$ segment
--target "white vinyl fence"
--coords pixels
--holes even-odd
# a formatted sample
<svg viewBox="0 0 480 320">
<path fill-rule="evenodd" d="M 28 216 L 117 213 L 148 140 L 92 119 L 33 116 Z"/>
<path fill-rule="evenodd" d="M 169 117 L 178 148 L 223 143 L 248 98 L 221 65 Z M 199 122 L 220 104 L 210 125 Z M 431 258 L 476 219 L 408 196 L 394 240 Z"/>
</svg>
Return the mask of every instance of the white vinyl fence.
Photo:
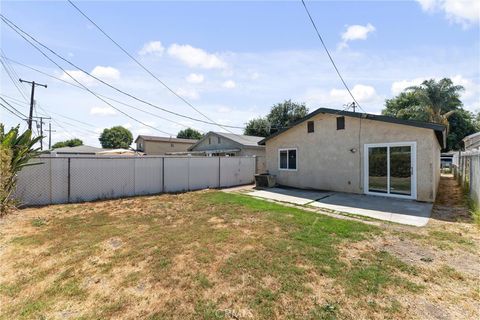
<svg viewBox="0 0 480 320">
<path fill-rule="evenodd" d="M 480 150 L 471 150 L 469 151 L 464 151 L 454 155 L 453 164 L 454 162 L 454 171 L 455 175 L 461 184 L 469 193 L 470 198 L 478 205 L 480 205 Z"/>
<path fill-rule="evenodd" d="M 164 192 L 179 192 L 199 189 L 228 187 L 253 183 L 255 171 L 255 157 L 157 157 L 153 156 L 139 157 L 101 157 L 44 157 L 33 160 L 42 164 L 26 167 L 19 173 L 15 195 L 22 205 L 40 205 L 60 203 L 68 203 L 141 195 L 156 194 Z"/>
</svg>

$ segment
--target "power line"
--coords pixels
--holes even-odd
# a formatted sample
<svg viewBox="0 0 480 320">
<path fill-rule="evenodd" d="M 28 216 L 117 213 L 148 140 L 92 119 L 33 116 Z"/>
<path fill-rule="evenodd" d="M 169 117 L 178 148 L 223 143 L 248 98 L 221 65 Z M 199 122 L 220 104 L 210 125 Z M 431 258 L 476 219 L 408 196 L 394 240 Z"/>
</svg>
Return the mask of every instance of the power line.
<svg viewBox="0 0 480 320">
<path fill-rule="evenodd" d="M 336 72 L 344 86 L 358 107 L 364 111 L 365 113 L 365 110 L 363 109 L 355 98 L 339 71 L 325 43 L 307 7 L 304 0 L 301 0 L 301 1 L 310 20 L 315 30 L 317 35 L 321 42 Z"/>
<path fill-rule="evenodd" d="M 91 23 L 105 36 L 111 41 L 122 51 L 129 57 L 138 65 L 151 76 L 155 79 L 173 94 L 181 100 L 198 113 L 211 122 L 223 129 L 231 133 L 233 133 L 222 125 L 216 122 L 203 113 L 191 103 L 172 89 L 163 81 L 160 79 L 147 68 L 117 42 L 110 36 L 78 7 L 70 0 L 67 1 L 84 17 Z"/>
<path fill-rule="evenodd" d="M 20 77 L 17 73 L 14 67 L 6 60 L 6 56 L 4 51 L 2 50 L 4 49 L 0 49 L 1 54 L 8 68 L 10 69 L 13 74 L 15 79 L 20 79 Z M 22 92 L 26 94 L 21 96 L 24 96 L 24 98 L 29 95 L 28 94 L 29 89 L 24 83 L 20 83 L 20 87 L 23 88 Z M 27 101 L 28 101 L 28 99 L 24 99 Z M 15 83 L 17 83 L 16 80 Z"/>
<path fill-rule="evenodd" d="M 0 58 L 0 62 L 5 70 L 9 79 L 14 85 L 17 90 L 20 94 L 25 100 L 26 101 L 28 101 L 28 99 L 25 94 L 20 88 L 17 82 L 18 78 L 16 80 L 9 69 L 6 63 L 4 63 L 4 59 Z"/>
<path fill-rule="evenodd" d="M 163 117 L 151 112 L 142 109 L 118 100 L 104 95 L 97 92 L 94 92 L 98 95 L 106 99 L 120 104 L 125 106 L 161 119 L 175 124 L 183 127 L 188 128 L 189 126 L 173 120 Z M 60 78 L 54 76 L 40 70 L 17 61 L 7 57 L 5 59 L 24 67 L 59 81 L 82 90 L 86 90 L 80 86 Z M 203 129 L 198 131 L 203 132 Z"/>
<path fill-rule="evenodd" d="M 14 110 L 17 114 L 18 115 L 22 116 L 22 120 L 23 120 L 27 121 L 26 120 L 27 117 L 21 112 L 13 106 L 7 101 L 4 98 L 0 97 L 1 100 L 9 107 Z"/>
<path fill-rule="evenodd" d="M 23 30 L 10 20 L 0 13 L 0 16 L 4 22 L 13 30 L 43 54 L 46 55 L 39 48 L 34 45 L 27 39 L 26 40 L 25 35 L 63 61 L 82 72 L 88 76 L 98 81 L 114 90 L 140 102 L 148 105 L 155 108 L 174 115 L 195 121 L 207 124 L 214 125 L 219 125 L 213 122 L 203 120 L 175 112 L 158 106 L 154 104 L 142 99 L 135 96 L 116 87 L 101 79 L 91 74 L 75 64 L 60 55 L 50 48 L 45 45 Z M 244 129 L 244 127 L 221 124 L 224 127 L 240 129 Z M 87 88 L 88 92 L 92 92 L 91 90 Z M 21 35 L 22 32 L 25 36 Z M 49 57 L 46 58 L 50 59 Z"/>
<path fill-rule="evenodd" d="M 46 58 L 53 63 L 66 74 L 74 81 L 100 100 L 129 118 L 145 126 L 167 135 L 172 136 L 172 134 L 158 129 L 139 120 L 118 108 L 99 96 L 84 85 L 76 79 L 62 67 L 52 59 L 39 48 L 34 44 L 26 38 L 18 30 L 14 29 L 17 28 L 23 33 L 31 38 L 33 38 L 19 28 L 14 24 L 15 28 L 13 28 L 4 16 L 0 14 L 0 16 L 4 22 L 13 30 L 18 34 L 26 41 L 36 49 Z"/>
<path fill-rule="evenodd" d="M 17 114 L 13 111 L 8 108 L 7 106 L 0 102 L 0 106 L 4 108 L 4 109 L 8 111 L 15 116 L 21 119 L 21 120 L 25 120 L 25 119 Z"/>
</svg>

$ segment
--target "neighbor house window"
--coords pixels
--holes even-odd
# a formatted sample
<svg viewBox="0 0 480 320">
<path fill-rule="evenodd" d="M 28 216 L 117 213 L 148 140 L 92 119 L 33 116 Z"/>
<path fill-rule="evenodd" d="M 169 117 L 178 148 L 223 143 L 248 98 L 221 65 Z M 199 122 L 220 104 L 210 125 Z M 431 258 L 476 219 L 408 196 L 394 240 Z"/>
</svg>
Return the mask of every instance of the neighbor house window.
<svg viewBox="0 0 480 320">
<path fill-rule="evenodd" d="M 296 170 L 297 168 L 297 149 L 280 149 L 279 152 L 279 169 L 282 170 Z"/>
<path fill-rule="evenodd" d="M 208 142 L 208 144 L 211 144 L 211 137 L 209 137 Z"/>
<path fill-rule="evenodd" d="M 221 142 L 221 138 L 219 137 L 217 137 L 218 141 L 217 139 L 219 145 Z"/>
<path fill-rule="evenodd" d="M 314 121 L 308 121 L 307 124 L 307 132 L 310 133 L 314 132 Z"/>
<path fill-rule="evenodd" d="M 345 117 L 341 116 L 343 117 L 338 117 L 336 118 L 337 126 L 337 130 L 344 130 L 345 128 Z"/>
<path fill-rule="evenodd" d="M 172 149 L 174 146 L 174 144 L 172 142 L 171 145 Z"/>
</svg>

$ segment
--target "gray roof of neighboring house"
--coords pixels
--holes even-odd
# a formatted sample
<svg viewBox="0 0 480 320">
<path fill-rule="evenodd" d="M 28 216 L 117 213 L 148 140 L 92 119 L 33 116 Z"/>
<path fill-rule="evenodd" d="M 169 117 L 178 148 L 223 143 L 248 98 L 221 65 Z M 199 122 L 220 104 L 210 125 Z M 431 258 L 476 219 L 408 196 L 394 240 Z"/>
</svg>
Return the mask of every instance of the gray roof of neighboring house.
<svg viewBox="0 0 480 320">
<path fill-rule="evenodd" d="M 411 120 L 406 120 L 388 116 L 354 112 L 325 108 L 319 108 L 309 114 L 303 118 L 297 121 L 287 128 L 283 129 L 260 141 L 258 144 L 265 145 L 265 142 L 274 137 L 279 135 L 297 125 L 309 119 L 318 114 L 331 114 L 335 115 L 353 117 L 385 122 L 430 129 L 434 130 L 436 136 L 439 143 L 442 148 L 446 148 L 446 127 L 441 124 L 433 123 Z"/>
<path fill-rule="evenodd" d="M 199 141 L 200 140 L 192 139 L 187 139 L 168 137 L 150 136 L 144 135 L 140 135 L 136 138 L 135 143 L 141 138 L 145 141 L 151 141 L 168 142 L 185 143 L 189 143 L 193 144 Z"/>
<path fill-rule="evenodd" d="M 195 144 L 188 149 L 189 150 L 193 150 L 193 149 L 210 135 L 215 135 L 223 137 L 232 141 L 242 146 L 243 147 L 251 147 L 264 148 L 257 143 L 263 139 L 264 139 L 264 137 L 252 136 L 236 134 L 231 133 L 215 132 L 212 131 L 207 133 L 204 137 Z"/>
<path fill-rule="evenodd" d="M 70 147 L 63 147 L 54 149 L 50 152 L 58 153 L 71 154 L 94 154 L 98 152 L 104 151 L 105 149 L 90 146 L 86 145 L 80 145 L 82 146 Z"/>
<path fill-rule="evenodd" d="M 465 150 L 466 149 L 470 149 L 479 148 L 480 146 L 480 132 L 478 132 L 473 134 L 472 134 L 463 138 L 462 140 L 464 143 Z"/>
<path fill-rule="evenodd" d="M 243 135 L 230 133 L 216 132 L 212 132 L 215 134 L 219 135 L 236 142 L 245 146 L 258 146 L 258 142 L 265 138 L 263 137 L 255 136 Z"/>
</svg>

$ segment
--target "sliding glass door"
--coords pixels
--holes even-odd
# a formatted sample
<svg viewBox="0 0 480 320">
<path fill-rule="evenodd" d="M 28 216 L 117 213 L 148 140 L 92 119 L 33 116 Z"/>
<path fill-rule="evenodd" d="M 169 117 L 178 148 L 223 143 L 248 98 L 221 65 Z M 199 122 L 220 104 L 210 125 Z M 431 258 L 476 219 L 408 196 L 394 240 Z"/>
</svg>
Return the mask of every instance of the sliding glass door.
<svg viewBox="0 0 480 320">
<path fill-rule="evenodd" d="M 406 143 L 375 144 L 365 145 L 365 192 L 371 194 L 379 194 L 389 196 L 409 198 L 416 199 L 416 194 L 415 167 L 416 163 L 415 154 L 416 145 L 413 141 Z"/>
</svg>

